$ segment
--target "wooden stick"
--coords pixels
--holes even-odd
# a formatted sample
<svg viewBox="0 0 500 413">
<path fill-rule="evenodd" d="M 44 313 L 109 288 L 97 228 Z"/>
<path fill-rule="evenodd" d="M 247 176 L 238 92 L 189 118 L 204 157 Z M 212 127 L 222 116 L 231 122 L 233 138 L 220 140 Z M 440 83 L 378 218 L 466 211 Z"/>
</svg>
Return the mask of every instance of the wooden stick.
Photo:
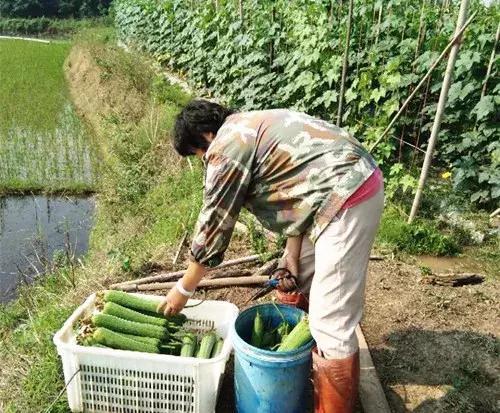
<svg viewBox="0 0 500 413">
<path fill-rule="evenodd" d="M 369 152 L 372 152 L 376 146 L 380 143 L 390 130 L 394 124 L 399 118 L 407 106 L 426 81 L 430 76 L 434 70 L 441 61 L 448 53 L 452 47 L 460 38 L 462 34 L 476 16 L 478 12 L 474 12 L 469 18 L 459 31 L 450 41 L 440 55 L 435 61 L 407 99 L 406 99 L 399 110 L 393 118 L 389 124 L 374 144 L 370 147 Z"/>
<path fill-rule="evenodd" d="M 114 284 L 109 287 L 113 289 L 120 288 L 126 285 L 140 285 L 153 282 L 166 281 L 182 277 L 186 271 L 184 270 L 173 272 L 163 273 L 153 276 L 146 277 L 138 279 L 126 281 L 121 283 Z M 259 261 L 261 255 L 254 255 L 246 257 L 230 260 L 221 264 L 217 267 L 208 270 L 213 271 L 232 266 Z"/>
<path fill-rule="evenodd" d="M 262 284 L 262 285 L 269 279 L 268 276 L 245 276 L 243 277 L 222 278 L 216 279 L 204 279 L 199 283 L 198 288 L 209 287 L 219 287 L 240 286 Z M 173 282 L 155 283 L 140 285 L 126 285 L 124 291 L 150 291 L 170 289 L 176 285 L 176 281 Z"/>
<path fill-rule="evenodd" d="M 252 272 L 254 271 L 248 270 L 243 270 L 238 269 L 234 270 L 229 270 L 216 272 L 210 273 L 210 276 L 206 278 L 209 279 L 215 279 L 226 278 L 239 277 L 250 276 L 255 273 Z"/>
<path fill-rule="evenodd" d="M 444 286 L 448 286 L 457 287 L 465 285 L 469 285 L 483 283 L 485 276 L 481 274 L 473 273 L 446 273 L 444 274 L 440 274 L 428 276 L 423 277 L 421 282 L 425 284 Z"/>
<path fill-rule="evenodd" d="M 180 242 L 176 253 L 173 261 L 173 265 L 176 265 L 177 262 L 183 247 L 185 241 L 188 235 L 188 233 L 189 232 L 185 231 L 183 236 Z"/>
<path fill-rule="evenodd" d="M 224 277 L 248 276 L 252 274 L 258 276 L 271 274 L 277 267 L 279 259 L 270 260 L 255 271 L 245 270 L 237 270 L 225 273 L 221 272 L 219 274 L 218 270 L 240 264 L 258 261 L 260 255 L 254 255 L 239 259 L 231 260 L 221 264 L 219 266 L 209 270 L 209 273 L 217 271 L 210 279 L 216 279 Z M 186 270 L 181 270 L 179 271 L 173 272 L 127 281 L 120 283 L 113 284 L 108 288 L 115 289 L 120 289 L 124 291 L 136 291 L 139 285 L 141 285 L 157 281 L 166 281 L 175 280 L 183 276 Z M 372 255 L 369 260 L 377 261 L 384 260 L 384 256 L 378 256 Z"/>
<path fill-rule="evenodd" d="M 254 272 L 254 275 L 269 275 L 277 268 L 279 259 L 278 261 L 277 257 L 276 259 L 271 260 L 266 263 Z"/>
</svg>

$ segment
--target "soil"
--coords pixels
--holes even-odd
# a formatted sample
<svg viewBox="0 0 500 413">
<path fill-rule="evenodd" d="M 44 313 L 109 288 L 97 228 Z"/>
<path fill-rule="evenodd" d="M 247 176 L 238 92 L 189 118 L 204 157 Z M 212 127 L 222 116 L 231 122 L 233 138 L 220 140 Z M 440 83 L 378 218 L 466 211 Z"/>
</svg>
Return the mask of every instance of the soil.
<svg viewBox="0 0 500 413">
<path fill-rule="evenodd" d="M 499 412 L 500 388 L 499 330 L 500 308 L 500 280 L 496 277 L 488 277 L 482 284 L 459 287 L 432 286 L 421 282 L 422 277 L 418 264 L 389 258 L 370 262 L 366 293 L 366 305 L 362 328 L 368 343 L 379 376 L 393 413 L 434 413 L 438 412 L 475 413 Z M 237 287 L 205 290 L 206 299 L 225 300 L 233 303 L 241 309 L 253 304 L 247 300 L 257 291 L 257 287 Z M 231 357 L 222 383 L 217 409 L 218 413 L 234 412 L 233 361 Z M 239 237 L 225 256 L 229 259 L 250 254 L 246 247 L 249 242 Z M 271 300 L 271 294 L 258 301 Z M 198 297 L 203 297 L 204 292 L 198 292 Z M 247 265 L 239 268 L 257 268 Z M 305 412 L 313 411 L 309 407 Z"/>
<path fill-rule="evenodd" d="M 472 412 L 483 413 L 500 411 L 500 360 L 498 356 L 500 348 L 498 337 L 500 330 L 499 281 L 498 277 L 488 277 L 482 284 L 459 287 L 448 287 L 434 286 L 421 283 L 422 276 L 416 266 L 395 260 L 385 260 L 370 264 L 366 296 L 365 314 L 362 325 L 377 370 L 393 412 L 397 413 L 410 412 L 426 413 L 445 412 Z"/>
</svg>

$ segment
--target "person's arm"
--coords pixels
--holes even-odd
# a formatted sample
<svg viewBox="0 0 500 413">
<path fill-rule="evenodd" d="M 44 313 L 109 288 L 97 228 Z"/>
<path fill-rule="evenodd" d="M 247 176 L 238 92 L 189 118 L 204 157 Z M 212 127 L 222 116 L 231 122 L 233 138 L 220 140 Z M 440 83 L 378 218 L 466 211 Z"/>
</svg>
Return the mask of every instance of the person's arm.
<svg viewBox="0 0 500 413">
<path fill-rule="evenodd" d="M 185 295 L 180 291 L 181 289 L 190 292 L 194 292 L 194 291 L 201 280 L 205 275 L 207 271 L 206 267 L 196 262 L 191 261 L 183 277 L 178 281 L 180 284 L 180 288 L 176 287 L 171 289 L 168 294 L 158 307 L 158 311 L 164 313 L 166 316 L 176 314 L 183 309 L 189 298 L 189 294 Z"/>
<path fill-rule="evenodd" d="M 185 274 L 177 286 L 170 291 L 158 308 L 167 315 L 177 313 L 182 310 L 188 299 L 190 294 L 194 292 L 198 284 L 207 271 L 207 267 L 215 267 L 222 262 L 224 253 L 228 246 L 238 216 L 244 201 L 250 178 L 250 173 L 244 163 L 231 159 L 219 153 L 211 153 L 207 158 L 207 163 L 204 198 L 204 204 L 200 212 L 190 254 L 191 261 Z"/>
<path fill-rule="evenodd" d="M 299 262 L 303 235 L 292 237 L 288 237 L 287 240 L 283 258 L 287 268 L 290 270 L 293 275 L 298 275 L 299 269 Z"/>
</svg>

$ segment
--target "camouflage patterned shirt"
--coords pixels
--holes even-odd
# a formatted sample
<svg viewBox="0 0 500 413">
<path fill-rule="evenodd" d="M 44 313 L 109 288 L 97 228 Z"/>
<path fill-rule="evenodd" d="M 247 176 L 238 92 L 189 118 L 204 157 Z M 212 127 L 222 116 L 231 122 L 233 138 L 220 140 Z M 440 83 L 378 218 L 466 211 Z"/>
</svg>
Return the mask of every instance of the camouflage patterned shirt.
<svg viewBox="0 0 500 413">
<path fill-rule="evenodd" d="M 377 167 L 373 159 L 357 140 L 344 130 L 329 123 L 304 114 L 287 110 L 271 110 L 237 113 L 228 117 L 210 145 L 204 158 L 205 172 L 204 204 L 199 215 L 191 252 L 192 260 L 211 267 L 219 264 L 228 245 L 241 208 L 246 206 L 268 230 L 284 233 L 288 237 L 307 233 L 313 243 L 339 211 L 344 203 L 369 177 Z"/>
</svg>

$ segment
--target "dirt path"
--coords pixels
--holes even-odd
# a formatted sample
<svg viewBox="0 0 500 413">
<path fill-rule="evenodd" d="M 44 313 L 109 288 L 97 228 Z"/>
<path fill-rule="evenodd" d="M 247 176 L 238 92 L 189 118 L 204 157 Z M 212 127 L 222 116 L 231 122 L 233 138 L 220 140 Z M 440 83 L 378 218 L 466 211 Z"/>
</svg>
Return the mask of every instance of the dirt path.
<svg viewBox="0 0 500 413">
<path fill-rule="evenodd" d="M 488 279 L 482 284 L 455 288 L 425 285 L 420 283 L 420 271 L 413 266 L 397 261 L 371 262 L 367 288 L 365 315 L 362 324 L 378 373 L 393 411 L 397 413 L 408 412 L 429 413 L 444 412 L 477 413 L 498 412 L 500 396 L 499 321 L 499 280 Z"/>
<path fill-rule="evenodd" d="M 499 330 L 500 308 L 500 281 L 490 278 L 481 284 L 456 288 L 433 286 L 420 283 L 421 275 L 417 266 L 394 260 L 387 260 L 370 262 L 367 286 L 365 314 L 362 325 L 378 373 L 393 413 L 435 413 L 439 412 L 474 413 L 499 412 L 500 388 Z M 207 290 L 206 299 L 226 300 L 235 304 L 241 309 L 249 305 L 246 300 L 257 290 L 251 287 L 230 288 Z M 221 389 L 217 413 L 234 412 L 233 380 L 231 359 Z M 227 255 L 227 259 L 248 254 L 243 239 L 234 243 Z"/>
</svg>

